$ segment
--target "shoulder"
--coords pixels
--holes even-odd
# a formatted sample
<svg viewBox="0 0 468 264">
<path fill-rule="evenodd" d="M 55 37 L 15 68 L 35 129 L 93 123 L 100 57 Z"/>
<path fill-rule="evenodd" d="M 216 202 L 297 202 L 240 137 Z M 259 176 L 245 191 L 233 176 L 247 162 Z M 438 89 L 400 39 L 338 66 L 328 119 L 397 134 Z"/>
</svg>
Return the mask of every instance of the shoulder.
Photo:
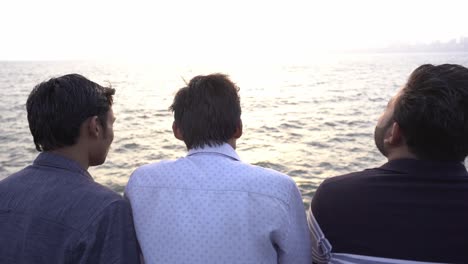
<svg viewBox="0 0 468 264">
<path fill-rule="evenodd" d="M 9 185 L 22 184 L 21 182 L 24 178 L 25 175 L 31 174 L 31 170 L 32 166 L 30 165 L 0 180 L 0 187 L 4 187 L 8 189 Z"/>
<path fill-rule="evenodd" d="M 97 210 L 93 217 L 92 216 L 90 224 L 91 223 L 95 222 L 100 219 L 106 219 L 106 218 L 112 221 L 116 221 L 118 222 L 123 221 L 125 217 L 128 217 L 127 218 L 131 216 L 131 209 L 129 201 L 120 197 L 119 199 L 115 199 L 113 200 L 109 203 L 104 204 L 100 209 L 101 210 Z M 118 217 L 120 218 L 118 219 L 113 219 L 113 216 Z M 122 216 L 125 216 L 123 219 Z"/>
<path fill-rule="evenodd" d="M 164 160 L 154 163 L 143 165 L 135 169 L 130 176 L 126 189 L 126 193 L 129 187 L 141 185 L 145 185 L 149 182 L 154 181 L 154 179 L 158 177 L 158 175 L 166 175 L 169 173 L 176 171 L 178 161 L 184 158 L 181 158 L 177 160 Z"/>
<path fill-rule="evenodd" d="M 35 197 L 42 201 L 48 201 L 49 204 L 56 205 L 60 205 L 68 208 L 70 206 L 76 209 L 78 207 L 95 207 L 106 206 L 112 202 L 121 200 L 124 198 L 116 192 L 107 187 L 96 182 L 89 175 L 85 175 L 75 172 L 63 172 L 63 170 L 39 171 L 31 165 L 24 169 L 4 179 L 0 184 L 5 186 L 17 193 L 22 192 L 32 187 L 30 193 L 30 197 Z M 18 198 L 25 198 L 23 196 Z"/>
<path fill-rule="evenodd" d="M 243 177 L 243 181 L 247 184 L 251 191 L 277 198 L 289 204 L 289 200 L 293 193 L 297 192 L 297 187 L 295 181 L 289 176 L 285 174 L 275 170 L 241 162 L 239 162 L 237 166 L 242 169 L 239 169 L 241 177 Z"/>
<path fill-rule="evenodd" d="M 130 210 L 130 204 L 119 194 L 107 187 L 95 182 L 90 182 L 92 183 L 82 185 L 75 190 L 69 197 L 75 201 L 70 209 L 71 215 L 76 217 L 69 217 L 69 221 L 76 222 L 72 225 L 79 227 L 78 229 L 86 228 L 87 222 L 83 219 L 89 219 L 89 221 L 94 221 L 93 219 L 98 218 L 110 213 L 115 210 Z"/>
<path fill-rule="evenodd" d="M 122 196 L 118 193 L 106 186 L 100 184 L 96 182 L 92 182 L 82 190 L 90 199 L 89 200 L 101 201 L 104 205 L 104 206 L 108 206 L 107 205 L 115 202 L 119 202 L 124 200 Z"/>
<path fill-rule="evenodd" d="M 382 175 L 382 170 L 378 168 L 373 168 L 334 177 L 327 179 L 319 185 L 312 199 L 311 208 L 318 218 L 321 218 L 323 214 L 333 214 L 338 215 L 338 212 L 348 212 L 351 208 L 355 209 L 360 206 L 365 207 L 378 193 L 379 188 L 375 188 L 382 185 L 379 181 Z M 333 213 L 328 209 L 333 208 Z"/>
<path fill-rule="evenodd" d="M 294 180 L 289 176 L 281 172 L 272 169 L 259 166 L 245 163 L 241 162 L 241 166 L 243 166 L 248 170 L 250 171 L 252 175 L 256 176 L 259 178 L 264 180 L 278 182 L 276 183 L 281 184 L 288 185 L 295 184 Z"/>
<path fill-rule="evenodd" d="M 381 173 L 380 169 L 376 168 L 367 169 L 360 171 L 342 175 L 332 177 L 325 180 L 321 183 L 318 189 L 322 191 L 327 190 L 327 191 L 340 190 L 344 190 L 348 189 L 353 188 L 357 185 L 361 185 L 372 181 Z"/>
<path fill-rule="evenodd" d="M 129 206 L 122 196 L 109 188 L 96 182 L 90 177 L 79 173 L 47 168 L 39 170 L 32 166 L 30 166 L 10 176 L 0 184 L 0 197 L 8 196 L 15 206 L 14 210 L 31 212 L 29 214 L 78 230 L 82 230 L 93 219 L 104 212 L 110 205 L 116 203 L 122 206 Z"/>
</svg>

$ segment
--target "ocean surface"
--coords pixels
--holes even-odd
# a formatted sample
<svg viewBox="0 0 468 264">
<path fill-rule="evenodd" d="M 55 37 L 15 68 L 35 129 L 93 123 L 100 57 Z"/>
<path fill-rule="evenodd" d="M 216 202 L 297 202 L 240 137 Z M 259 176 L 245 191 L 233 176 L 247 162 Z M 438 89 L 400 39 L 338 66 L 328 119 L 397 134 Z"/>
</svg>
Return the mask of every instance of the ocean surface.
<svg viewBox="0 0 468 264">
<path fill-rule="evenodd" d="M 185 156 L 186 152 L 185 145 L 173 137 L 171 129 L 173 115 L 168 109 L 177 90 L 196 75 L 218 72 L 228 74 L 240 88 L 244 133 L 237 143 L 237 150 L 243 161 L 277 170 L 290 175 L 300 188 L 305 203 L 309 202 L 319 184 L 326 178 L 384 164 L 385 159 L 376 149 L 373 138 L 374 127 L 387 102 L 404 83 L 413 69 L 422 64 L 458 63 L 468 67 L 468 53 L 421 53 L 417 54 L 391 54 L 337 55 L 323 56 L 306 64 L 290 65 L 264 65 L 260 64 L 228 65 L 165 65 L 143 62 L 136 63 L 76 61 L 54 62 L 0 62 L 0 180 L 31 163 L 37 155 L 27 123 L 25 104 L 28 94 L 36 84 L 49 78 L 69 73 L 79 73 L 103 85 L 111 84 L 116 90 L 114 111 L 117 118 L 114 128 L 115 138 L 105 165 L 89 168 L 96 181 L 122 193 L 132 171 L 140 165 Z"/>
</svg>

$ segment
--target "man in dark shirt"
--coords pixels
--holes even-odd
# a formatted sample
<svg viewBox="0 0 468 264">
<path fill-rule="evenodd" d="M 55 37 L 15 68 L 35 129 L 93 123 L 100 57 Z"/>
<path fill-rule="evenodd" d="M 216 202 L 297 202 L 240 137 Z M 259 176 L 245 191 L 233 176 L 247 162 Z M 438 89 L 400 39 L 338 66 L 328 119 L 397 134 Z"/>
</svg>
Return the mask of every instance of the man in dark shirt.
<svg viewBox="0 0 468 264">
<path fill-rule="evenodd" d="M 113 137 L 113 123 L 115 119 L 112 109 L 112 101 L 115 90 L 103 87 L 77 74 L 70 74 L 38 84 L 31 92 L 26 104 L 29 125 L 37 150 L 41 152 L 32 165 L 12 175 L 0 182 L 0 263 L 22 263 L 26 264 L 41 263 L 48 264 L 61 263 L 139 263 L 139 253 L 129 203 L 116 193 L 109 189 L 96 183 L 87 171 L 88 167 L 102 164 L 105 160 Z"/>
<path fill-rule="evenodd" d="M 459 65 L 445 65 L 436 66 L 430 65 L 422 65 L 413 72 L 405 86 L 390 101 L 385 111 L 378 121 L 375 132 L 375 142 L 380 152 L 388 158 L 388 162 L 379 168 L 366 170 L 328 179 L 321 184 L 313 199 L 309 213 L 309 224 L 312 235 L 318 242 L 313 250 L 317 262 L 325 262 L 331 260 L 349 263 L 398 263 L 407 263 L 413 261 L 456 263 L 468 263 L 468 174 L 463 163 L 468 153 L 468 69 Z"/>
</svg>

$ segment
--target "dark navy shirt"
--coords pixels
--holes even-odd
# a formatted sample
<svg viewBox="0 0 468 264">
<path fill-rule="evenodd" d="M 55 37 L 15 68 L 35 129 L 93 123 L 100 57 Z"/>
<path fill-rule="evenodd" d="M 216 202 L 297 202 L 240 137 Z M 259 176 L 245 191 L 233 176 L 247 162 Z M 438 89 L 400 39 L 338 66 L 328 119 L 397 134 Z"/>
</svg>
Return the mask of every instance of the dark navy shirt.
<svg viewBox="0 0 468 264">
<path fill-rule="evenodd" d="M 328 179 L 321 184 L 312 200 L 312 211 L 325 236 L 331 244 L 333 253 L 343 253 L 408 260 L 453 263 L 468 263 L 468 174 L 463 164 L 459 162 L 436 162 L 406 159 L 389 161 L 380 168 L 370 169 Z"/>
<path fill-rule="evenodd" d="M 28 264 L 41 263 L 48 264 L 61 263 L 139 263 L 139 251 L 132 220 L 130 207 L 129 203 L 118 194 L 109 189 L 94 182 L 91 176 L 76 162 L 59 155 L 45 152 L 39 155 L 32 165 L 12 175 L 0 182 L 0 262 L 9 264 L 20 263 Z"/>
</svg>

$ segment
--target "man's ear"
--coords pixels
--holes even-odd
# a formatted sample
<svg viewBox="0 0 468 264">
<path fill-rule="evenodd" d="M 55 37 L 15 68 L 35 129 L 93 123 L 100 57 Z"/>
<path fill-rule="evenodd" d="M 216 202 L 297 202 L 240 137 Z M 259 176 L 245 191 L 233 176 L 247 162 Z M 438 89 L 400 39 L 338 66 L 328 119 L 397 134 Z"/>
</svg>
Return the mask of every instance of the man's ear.
<svg viewBox="0 0 468 264">
<path fill-rule="evenodd" d="M 397 122 L 393 122 L 393 123 L 385 137 L 384 142 L 394 146 L 400 145 L 402 143 L 403 139 L 403 137 L 401 129 L 398 123 Z"/>
<path fill-rule="evenodd" d="M 238 124 L 236 128 L 236 130 L 233 136 L 233 138 L 237 139 L 241 137 L 243 132 L 243 127 L 242 120 L 240 119 Z"/>
<path fill-rule="evenodd" d="M 87 131 L 89 136 L 91 137 L 95 137 L 97 138 L 101 132 L 102 128 L 97 116 L 93 116 L 89 118 L 87 122 Z"/>
<path fill-rule="evenodd" d="M 176 138 L 183 141 L 183 137 L 182 133 L 180 129 L 177 125 L 175 121 L 174 121 L 172 125 L 172 128 L 175 139 Z"/>
</svg>

